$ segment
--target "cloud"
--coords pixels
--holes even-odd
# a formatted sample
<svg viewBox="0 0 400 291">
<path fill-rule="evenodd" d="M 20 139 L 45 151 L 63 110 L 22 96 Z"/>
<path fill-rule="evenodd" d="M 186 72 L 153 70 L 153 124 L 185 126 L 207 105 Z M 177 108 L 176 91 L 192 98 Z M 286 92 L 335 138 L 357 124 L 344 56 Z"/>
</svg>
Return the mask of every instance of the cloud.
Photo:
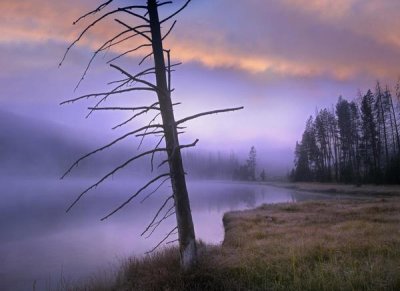
<svg viewBox="0 0 400 291">
<path fill-rule="evenodd" d="M 396 28 L 400 26 L 400 19 L 395 15 L 400 5 L 396 0 L 379 1 L 347 0 L 297 0 L 267 1 L 255 0 L 231 2 L 225 0 L 208 2 L 195 3 L 180 16 L 180 25 L 167 43 L 172 50 L 175 58 L 183 61 L 199 63 L 209 68 L 233 68 L 252 74 L 271 74 L 309 78 L 322 76 L 340 80 L 346 80 L 365 75 L 376 78 L 396 77 L 400 63 L 400 31 Z M 96 6 L 94 1 L 71 1 L 65 2 L 45 0 L 17 1 L 4 0 L 0 2 L 0 8 L 6 16 L 1 18 L 0 45 L 9 44 L 43 43 L 50 40 L 67 44 L 74 40 L 83 26 L 70 25 L 78 16 Z M 79 45 L 95 50 L 106 40 L 114 35 L 120 28 L 114 21 L 101 23 L 80 41 Z M 136 45 L 141 40 L 135 40 L 126 45 L 113 47 L 112 53 L 120 53 Z M 145 52 L 135 52 L 131 56 L 143 56 Z"/>
</svg>

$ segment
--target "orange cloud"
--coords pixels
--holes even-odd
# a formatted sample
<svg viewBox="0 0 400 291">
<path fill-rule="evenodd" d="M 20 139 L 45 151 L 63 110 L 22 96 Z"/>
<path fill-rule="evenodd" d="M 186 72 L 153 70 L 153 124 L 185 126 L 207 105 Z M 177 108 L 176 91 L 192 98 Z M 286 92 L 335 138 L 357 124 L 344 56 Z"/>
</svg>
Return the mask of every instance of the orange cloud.
<svg viewBox="0 0 400 291">
<path fill-rule="evenodd" d="M 172 48 L 174 58 L 188 62 L 196 62 L 211 68 L 236 68 L 252 74 L 269 73 L 290 76 L 310 77 L 326 75 L 342 80 L 350 78 L 362 73 L 380 77 L 393 76 L 399 73 L 396 62 L 381 61 L 379 56 L 375 59 L 367 62 L 352 60 L 348 57 L 341 61 L 324 57 L 318 57 L 306 50 L 299 56 L 293 47 L 293 54 L 285 54 L 277 50 L 270 50 L 267 36 L 265 42 L 257 38 L 252 47 L 246 46 L 246 41 L 231 40 L 223 29 L 217 30 L 213 29 L 212 23 L 200 30 L 191 30 L 199 32 L 195 35 L 190 32 L 192 23 L 190 23 L 169 38 L 167 45 Z M 89 10 L 91 5 L 77 0 L 65 2 L 61 1 L 41 0 L 22 1 L 4 0 L 0 2 L 0 8 L 5 16 L 0 19 L 0 43 L 26 43 L 45 42 L 51 40 L 60 42 L 71 43 L 79 33 L 83 26 L 74 27 L 70 24 L 83 12 Z M 392 9 L 400 5 L 393 1 L 334 0 L 282 0 L 282 4 L 286 10 L 294 11 L 315 17 L 321 22 L 360 35 L 368 37 L 377 42 L 400 48 L 400 31 L 394 28 L 400 27 L 400 19 L 394 15 L 398 10 Z M 120 28 L 114 21 L 102 23 L 88 33 L 79 44 L 86 46 L 93 50 L 97 49 L 103 42 L 115 34 Z M 268 1 L 262 2 L 253 0 L 249 1 L 248 10 L 266 7 L 272 3 Z M 121 53 L 137 44 L 139 39 L 128 44 L 113 48 L 114 52 Z M 136 52 L 133 56 L 144 55 L 144 53 Z M 310 43 L 310 48 L 315 44 Z M 390 5 L 386 3 L 395 3 Z"/>
</svg>

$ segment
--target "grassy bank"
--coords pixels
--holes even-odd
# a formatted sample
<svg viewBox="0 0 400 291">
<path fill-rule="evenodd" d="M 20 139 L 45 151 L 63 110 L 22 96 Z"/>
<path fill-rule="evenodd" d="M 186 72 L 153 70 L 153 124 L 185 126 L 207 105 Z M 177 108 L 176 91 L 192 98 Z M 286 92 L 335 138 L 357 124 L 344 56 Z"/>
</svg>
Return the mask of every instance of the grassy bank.
<svg viewBox="0 0 400 291">
<path fill-rule="evenodd" d="M 263 183 L 272 186 L 285 188 L 303 191 L 335 194 L 333 193 L 354 195 L 377 196 L 395 196 L 400 197 L 400 185 L 374 185 L 370 184 L 357 186 L 352 184 L 325 183 L 313 182 L 293 182 L 295 183 L 287 182 L 266 182 Z"/>
<path fill-rule="evenodd" d="M 190 272 L 185 274 L 180 271 L 177 249 L 172 248 L 141 259 L 131 259 L 126 261 L 112 290 L 340 290 L 400 290 L 400 198 L 389 198 L 364 201 L 331 201 L 290 204 L 265 205 L 253 210 L 227 213 L 223 218 L 226 232 L 223 246 L 208 246 L 200 244 L 200 257 L 198 266 Z M 102 289 L 92 285 L 87 289 Z"/>
</svg>

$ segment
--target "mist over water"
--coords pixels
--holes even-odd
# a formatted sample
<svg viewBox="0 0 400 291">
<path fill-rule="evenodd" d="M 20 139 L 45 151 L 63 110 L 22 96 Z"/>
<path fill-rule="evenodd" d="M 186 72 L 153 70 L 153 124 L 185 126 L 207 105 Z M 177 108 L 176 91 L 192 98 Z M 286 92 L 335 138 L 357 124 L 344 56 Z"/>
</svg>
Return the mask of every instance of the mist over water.
<svg viewBox="0 0 400 291">
<path fill-rule="evenodd" d="M 129 141 L 79 164 L 67 179 L 59 180 L 63 172 L 80 156 L 98 147 L 97 142 L 82 141 L 77 133 L 53 124 L 45 124 L 39 120 L 33 120 L 10 113 L 0 112 L 0 197 L 0 290 L 31 290 L 35 281 L 36 290 L 55 288 L 62 280 L 73 281 L 84 279 L 103 270 L 115 271 L 123 259 L 133 255 L 140 256 L 154 247 L 175 225 L 175 215 L 171 216 L 148 238 L 140 236 L 160 206 L 171 193 L 170 185 L 166 183 L 155 193 L 142 203 L 141 199 L 157 188 L 157 183 L 113 216 L 101 223 L 100 219 L 122 204 L 147 182 L 151 174 L 149 159 L 137 162 L 87 193 L 69 213 L 64 212 L 79 194 L 114 168 L 134 155 L 136 146 Z M 223 214 L 228 211 L 255 207 L 263 203 L 272 203 L 312 199 L 313 195 L 248 183 L 211 180 L 195 180 L 199 177 L 231 180 L 232 172 L 228 153 L 209 154 L 199 151 L 184 155 L 185 166 L 189 174 L 188 188 L 197 239 L 213 244 L 221 243 L 224 236 L 222 221 Z M 161 161 L 163 157 L 156 157 L 155 162 Z M 155 176 L 166 169 L 160 169 Z"/>
<path fill-rule="evenodd" d="M 175 217 L 171 216 L 148 240 L 140 235 L 170 191 L 168 184 L 142 204 L 139 198 L 103 223 L 99 219 L 123 202 L 143 184 L 146 180 L 118 179 L 108 182 L 86 196 L 69 214 L 64 211 L 80 191 L 89 185 L 91 179 L 75 179 L 64 181 L 46 178 L 22 179 L 16 177 L 1 180 L 2 202 L 0 208 L 0 290 L 26 290 L 31 288 L 35 280 L 39 290 L 50 284 L 54 287 L 60 280 L 60 276 L 72 281 L 86 278 L 101 270 L 115 268 L 121 260 L 132 255 L 140 256 L 154 247 L 175 225 Z M 218 244 L 223 240 L 224 233 L 221 216 L 227 211 L 251 208 L 261 204 L 294 201 L 315 198 L 315 195 L 261 185 L 241 183 L 190 180 L 188 186 L 197 238 L 209 243 Z"/>
</svg>

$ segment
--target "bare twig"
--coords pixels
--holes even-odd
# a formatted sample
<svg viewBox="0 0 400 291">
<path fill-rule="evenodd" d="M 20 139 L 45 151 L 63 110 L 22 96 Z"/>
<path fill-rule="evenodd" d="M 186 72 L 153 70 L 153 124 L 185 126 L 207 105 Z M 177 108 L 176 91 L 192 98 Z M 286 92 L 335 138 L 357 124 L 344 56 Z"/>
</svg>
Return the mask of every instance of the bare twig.
<svg viewBox="0 0 400 291">
<path fill-rule="evenodd" d="M 141 236 L 143 236 L 151 227 L 161 212 L 165 207 L 170 200 L 173 199 L 173 195 L 172 195 L 168 197 L 159 209 L 155 215 L 152 220 L 148 225 L 145 230 L 141 233 Z"/>
<path fill-rule="evenodd" d="M 93 15 L 100 11 L 110 4 L 114 0 L 110 0 L 100 5 L 95 9 L 87 13 L 82 16 L 81 16 L 76 20 L 73 23 L 73 25 L 77 24 L 78 22 L 88 16 L 93 14 Z"/>
<path fill-rule="evenodd" d="M 60 105 L 71 103 L 87 98 L 93 97 L 106 96 L 123 93 L 134 91 L 156 91 L 152 88 L 146 87 L 133 87 L 135 88 L 130 88 L 112 92 L 96 93 L 84 95 L 79 97 L 61 102 Z"/>
<path fill-rule="evenodd" d="M 183 10 L 185 9 L 187 5 L 192 1 L 190 0 L 188 0 L 182 7 L 172 14 L 166 18 L 161 21 L 160 20 L 160 24 L 161 24 L 167 21 L 172 18 L 178 14 Z"/>
<path fill-rule="evenodd" d="M 132 80 L 146 85 L 153 89 L 154 91 L 158 91 L 158 87 L 150 82 L 140 79 L 136 76 L 134 76 L 130 74 L 123 69 L 116 65 L 112 64 L 110 64 L 111 67 L 117 70 L 128 77 Z"/>
<path fill-rule="evenodd" d="M 144 190 L 148 187 L 153 183 L 162 178 L 166 176 L 170 176 L 170 173 L 167 173 L 160 175 L 150 181 L 144 186 L 141 188 L 133 195 L 126 201 L 110 213 L 101 219 L 101 221 L 103 221 L 111 216 L 117 212 L 125 206 L 136 197 Z"/>
<path fill-rule="evenodd" d="M 153 172 L 154 168 L 154 157 L 155 153 L 154 152 L 151 156 L 151 172 Z M 155 149 L 157 149 L 160 145 L 164 138 L 165 138 L 164 131 L 162 131 L 163 134 L 156 146 Z"/>
<path fill-rule="evenodd" d="M 146 47 L 150 47 L 152 45 L 150 44 L 144 44 L 140 45 L 133 49 L 127 51 L 111 59 L 112 60 L 107 61 L 107 63 L 110 63 L 128 54 L 136 51 L 142 48 Z"/>
<path fill-rule="evenodd" d="M 152 109 L 156 109 L 159 107 L 154 107 L 160 103 L 156 102 L 149 106 L 149 108 L 144 109 L 141 111 L 137 113 L 127 120 L 117 125 L 112 128 L 114 130 L 120 127 L 121 127 L 126 124 L 133 120 L 135 118 L 148 112 Z M 147 131 L 148 130 L 145 130 L 145 134 Z"/>
<path fill-rule="evenodd" d="M 230 108 L 226 109 L 216 110 L 200 113 L 192 116 L 187 117 L 176 122 L 176 125 L 178 125 L 187 121 L 198 118 L 204 116 L 208 115 L 221 113 L 226 112 L 235 111 L 243 109 L 245 107 L 241 106 L 243 107 Z"/>
<path fill-rule="evenodd" d="M 78 166 L 79 162 L 80 162 L 85 159 L 92 155 L 97 153 L 108 148 L 131 135 L 133 135 L 148 128 L 162 128 L 162 125 L 158 124 L 154 125 L 152 125 L 143 127 L 136 130 L 128 133 L 116 139 L 110 143 L 87 154 L 83 156 L 73 163 L 70 167 L 63 175 L 61 178 L 62 179 L 69 174 L 74 167 Z"/>
<path fill-rule="evenodd" d="M 177 228 L 178 227 L 174 227 L 166 236 L 166 237 L 159 242 L 151 251 L 146 252 L 146 254 L 148 254 L 154 252 L 163 242 L 167 240 L 170 236 Z"/>
<path fill-rule="evenodd" d="M 140 202 L 141 203 L 142 203 L 152 196 L 153 194 L 159 190 L 159 188 L 161 188 L 164 183 L 170 179 L 170 177 L 165 178 L 152 192 L 151 192 L 143 198 Z"/>
<path fill-rule="evenodd" d="M 175 20 L 168 31 L 162 38 L 162 40 L 165 40 L 171 32 L 176 24 L 178 22 Z"/>
<path fill-rule="evenodd" d="M 143 106 L 141 107 L 99 107 L 95 108 L 91 107 L 88 108 L 89 110 L 102 111 L 114 110 L 129 111 L 146 110 L 144 109 L 155 110 L 160 110 L 160 108 L 159 107 Z"/>
<path fill-rule="evenodd" d="M 191 144 L 184 145 L 180 145 L 178 148 L 180 149 L 192 147 L 196 146 L 197 142 L 198 144 L 199 139 L 196 139 L 195 142 L 194 142 Z M 158 165 L 158 169 L 159 168 L 168 162 L 169 162 L 169 159 L 167 159 L 163 161 Z"/>
<path fill-rule="evenodd" d="M 108 178 L 113 175 L 118 171 L 125 167 L 132 162 L 146 155 L 148 155 L 155 151 L 161 152 L 162 151 L 166 151 L 166 149 L 155 149 L 157 150 L 153 150 L 145 152 L 134 157 L 128 160 L 124 163 L 117 167 L 113 170 L 107 174 L 97 182 L 82 192 L 76 199 L 68 208 L 65 212 L 69 212 L 72 207 L 80 200 L 82 196 L 92 189 L 95 188 Z"/>
<path fill-rule="evenodd" d="M 175 208 L 175 204 L 169 208 L 164 215 L 159 221 L 155 222 L 150 226 L 152 229 L 149 234 L 145 237 L 146 239 L 150 237 L 161 224 L 162 222 L 166 220 L 170 217 L 175 214 L 175 211 L 170 212 Z"/>
<path fill-rule="evenodd" d="M 139 63 L 139 66 L 148 58 L 152 56 L 153 54 L 153 52 L 152 52 L 148 54 L 144 57 L 142 59 Z"/>
<path fill-rule="evenodd" d="M 151 125 L 156 119 L 158 117 L 161 115 L 161 111 L 160 113 L 156 114 L 153 118 L 149 123 L 148 125 Z M 142 136 L 141 140 L 139 144 L 138 148 L 139 150 L 144 140 L 145 136 Z M 145 133 L 147 133 L 147 130 L 145 130 Z"/>
<path fill-rule="evenodd" d="M 145 38 L 151 43 L 152 41 L 152 39 L 144 33 L 139 31 L 133 27 L 132 27 L 128 25 L 122 21 L 118 19 L 114 19 L 115 21 L 124 26 L 127 28 L 128 28 L 134 31 Z"/>
</svg>

